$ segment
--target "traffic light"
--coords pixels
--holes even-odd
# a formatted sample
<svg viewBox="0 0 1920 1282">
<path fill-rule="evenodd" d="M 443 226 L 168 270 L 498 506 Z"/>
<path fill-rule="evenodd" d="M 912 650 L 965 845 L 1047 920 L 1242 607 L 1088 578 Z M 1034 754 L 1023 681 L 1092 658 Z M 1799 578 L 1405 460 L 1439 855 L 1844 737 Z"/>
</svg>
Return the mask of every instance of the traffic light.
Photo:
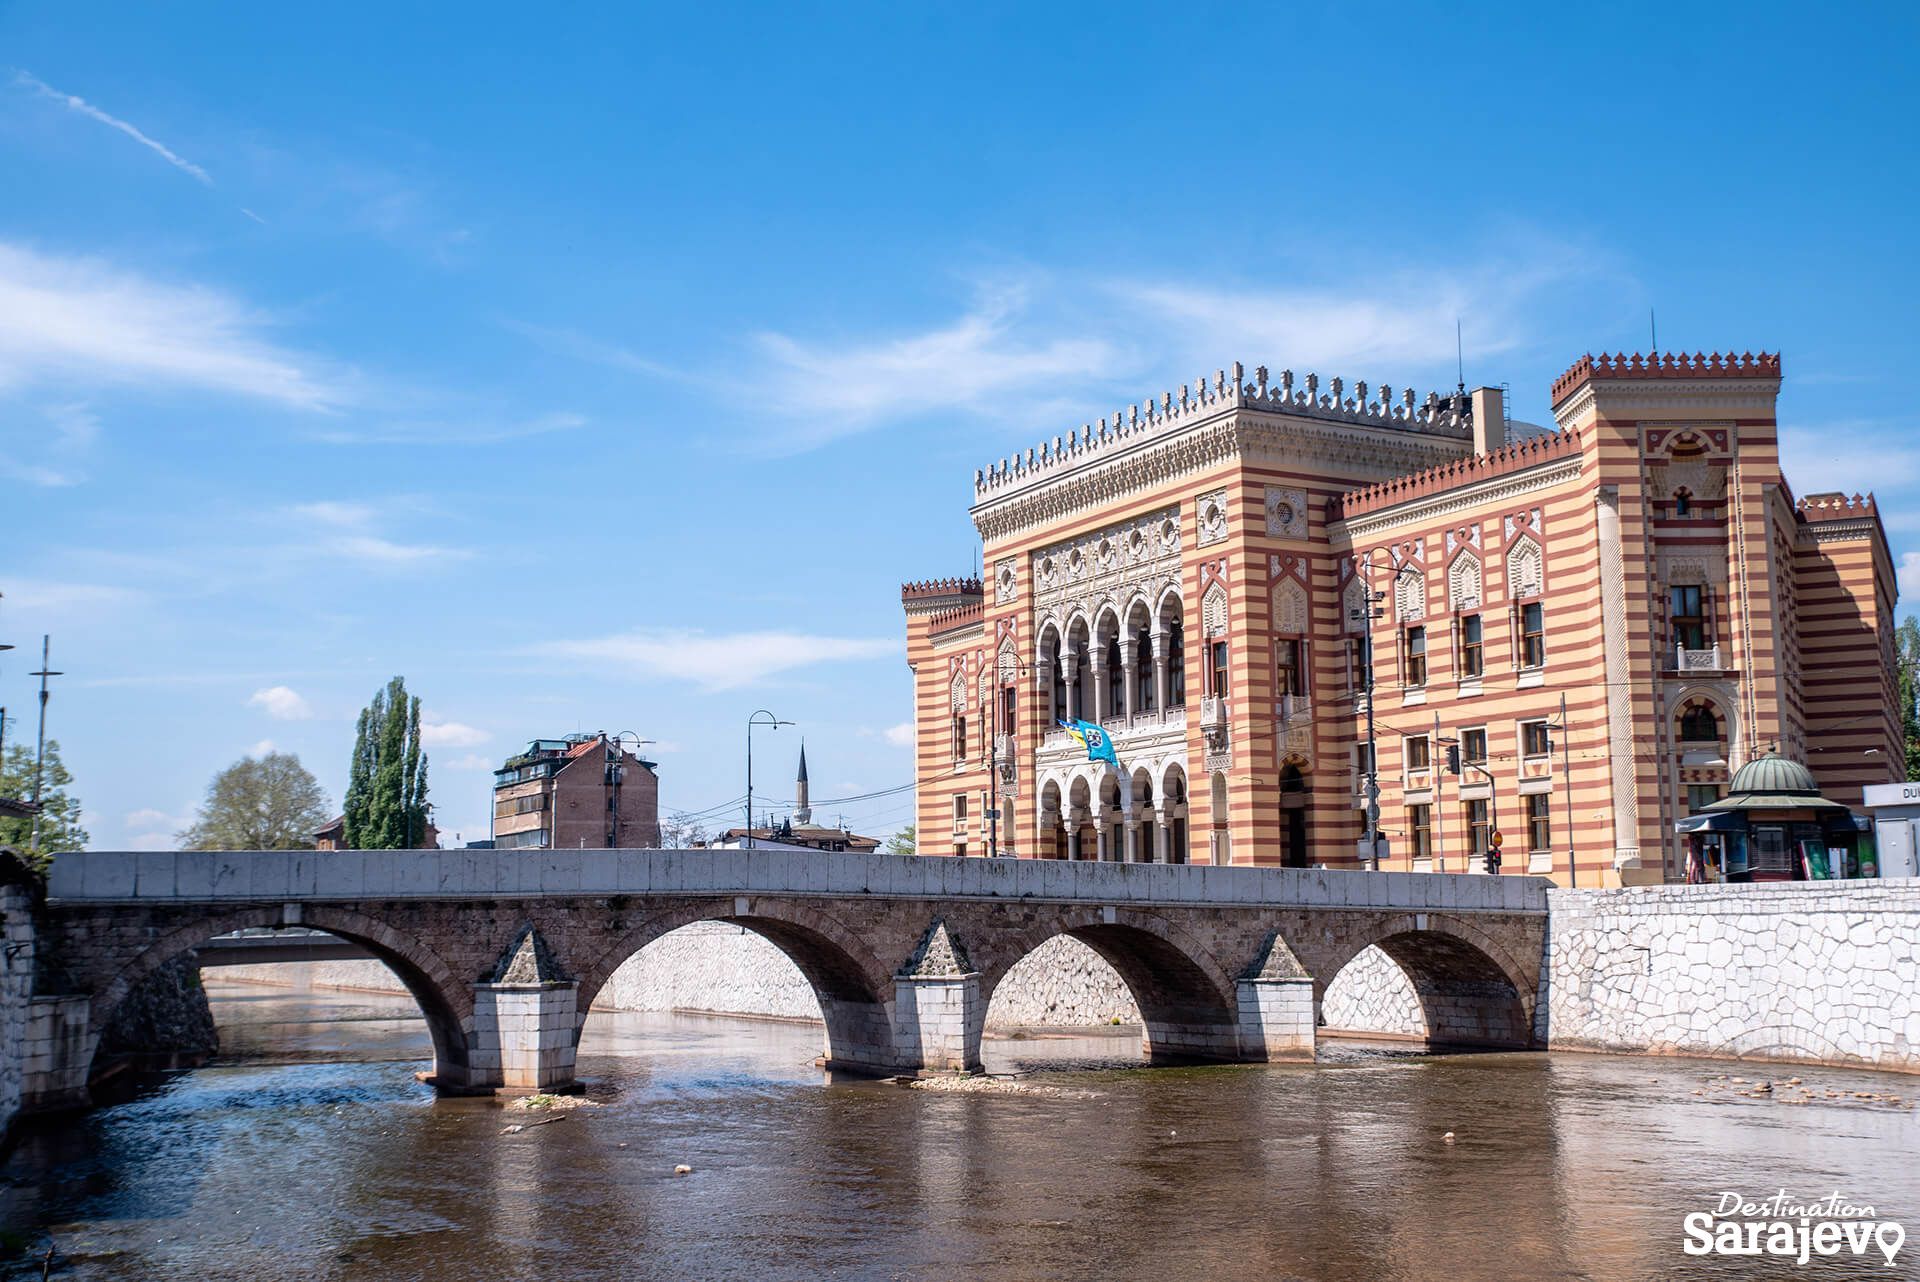
<svg viewBox="0 0 1920 1282">
<path fill-rule="evenodd" d="M 1458 776 L 1461 772 L 1461 757 L 1459 744 L 1455 743 L 1446 745 L 1446 768 L 1449 773 Z"/>
</svg>

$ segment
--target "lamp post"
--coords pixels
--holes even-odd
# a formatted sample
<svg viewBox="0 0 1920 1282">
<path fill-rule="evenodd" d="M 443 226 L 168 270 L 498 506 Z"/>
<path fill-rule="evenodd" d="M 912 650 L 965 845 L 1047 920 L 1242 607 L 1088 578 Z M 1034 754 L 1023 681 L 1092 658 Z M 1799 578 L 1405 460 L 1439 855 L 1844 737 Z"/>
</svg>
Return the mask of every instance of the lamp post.
<svg viewBox="0 0 1920 1282">
<path fill-rule="evenodd" d="M 989 768 L 990 782 L 989 803 L 987 816 L 989 823 L 989 857 L 997 857 L 999 853 L 998 837 L 999 799 L 998 749 L 999 745 L 998 712 L 1004 687 L 999 680 L 1003 665 L 996 665 L 993 693 L 990 704 Z M 1019 677 L 1032 670 L 1032 666 L 1016 660 L 1011 666 L 1015 673 L 1014 687 L 1018 687 Z"/>
<path fill-rule="evenodd" d="M 1548 726 L 1560 737 L 1562 786 L 1566 789 L 1565 803 L 1569 865 L 1569 887 L 1577 887 L 1577 867 L 1574 840 L 1574 816 L 1569 758 L 1569 731 L 1568 727 L 1566 698 L 1564 691 L 1560 696 L 1560 713 L 1557 721 L 1548 721 Z"/>
<path fill-rule="evenodd" d="M 751 849 L 753 841 L 752 828 L 752 732 L 756 727 L 765 726 L 776 729 L 781 726 L 796 724 L 791 721 L 779 719 L 769 711 L 761 708 L 751 715 L 747 724 L 746 778 L 747 788 L 745 803 L 746 826 L 743 836 L 743 845 Z"/>
<path fill-rule="evenodd" d="M 604 737 L 615 758 L 605 763 L 604 787 L 609 791 L 609 846 L 619 849 L 620 825 L 620 789 L 624 780 L 624 767 L 617 758 L 629 742 L 635 750 L 654 741 L 640 737 L 636 732 L 625 731 Z M 658 823 L 652 838 L 658 842 Z"/>
</svg>

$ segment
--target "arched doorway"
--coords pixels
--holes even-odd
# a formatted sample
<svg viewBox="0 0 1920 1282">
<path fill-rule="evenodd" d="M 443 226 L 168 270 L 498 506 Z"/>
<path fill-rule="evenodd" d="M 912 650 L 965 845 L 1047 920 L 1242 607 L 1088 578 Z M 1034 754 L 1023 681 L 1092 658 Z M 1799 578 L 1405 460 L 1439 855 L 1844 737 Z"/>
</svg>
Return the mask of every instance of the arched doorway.
<svg viewBox="0 0 1920 1282">
<path fill-rule="evenodd" d="M 1305 775 L 1298 764 L 1290 762 L 1281 769 L 1279 795 L 1281 814 L 1282 866 L 1304 869 L 1312 864 L 1309 842 L 1308 822 L 1310 793 Z"/>
</svg>

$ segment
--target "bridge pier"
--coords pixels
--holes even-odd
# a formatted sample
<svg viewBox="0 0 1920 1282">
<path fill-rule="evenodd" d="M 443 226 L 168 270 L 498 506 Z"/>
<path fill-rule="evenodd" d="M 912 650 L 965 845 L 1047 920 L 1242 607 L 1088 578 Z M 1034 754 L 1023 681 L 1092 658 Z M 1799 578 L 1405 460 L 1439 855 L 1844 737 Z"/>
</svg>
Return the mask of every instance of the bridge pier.
<svg viewBox="0 0 1920 1282">
<path fill-rule="evenodd" d="M 950 933 L 943 919 L 936 918 L 903 968 L 894 976 L 894 1049 L 898 1071 L 912 1073 L 970 1073 L 982 1069 L 981 1048 L 987 1001 L 981 989 L 981 975 L 971 966 L 959 942 Z"/>
<path fill-rule="evenodd" d="M 1252 1061 L 1313 1060 L 1316 1044 L 1313 981 L 1305 977 L 1242 978 L 1236 983 L 1241 1059 Z"/>
<path fill-rule="evenodd" d="M 900 1071 L 924 1073 L 970 1073 L 982 1070 L 981 1047 L 987 1004 L 981 993 L 978 972 L 932 976 L 897 976 L 895 983 L 895 1043 Z"/>
<path fill-rule="evenodd" d="M 436 1080 L 436 1085 L 450 1093 L 502 1092 L 511 1094 L 568 1091 L 575 1084 L 578 982 L 552 982 L 475 984 L 473 1024 L 464 1081 Z M 455 1075 L 442 1068 L 437 1077 L 450 1078 Z"/>
</svg>

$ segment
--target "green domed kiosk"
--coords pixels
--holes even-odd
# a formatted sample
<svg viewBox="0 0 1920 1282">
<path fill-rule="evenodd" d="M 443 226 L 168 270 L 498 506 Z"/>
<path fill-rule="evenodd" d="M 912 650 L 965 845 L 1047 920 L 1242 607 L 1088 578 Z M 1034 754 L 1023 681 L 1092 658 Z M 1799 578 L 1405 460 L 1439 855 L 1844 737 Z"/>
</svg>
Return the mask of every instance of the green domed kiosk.
<svg viewBox="0 0 1920 1282">
<path fill-rule="evenodd" d="M 1682 819 L 1675 827 L 1687 840 L 1688 881 L 1721 880 L 1735 882 L 1850 878 L 1877 875 L 1870 826 L 1844 805 L 1821 796 L 1813 773 L 1802 763 L 1788 758 L 1771 749 L 1734 772 L 1725 797 Z"/>
</svg>

